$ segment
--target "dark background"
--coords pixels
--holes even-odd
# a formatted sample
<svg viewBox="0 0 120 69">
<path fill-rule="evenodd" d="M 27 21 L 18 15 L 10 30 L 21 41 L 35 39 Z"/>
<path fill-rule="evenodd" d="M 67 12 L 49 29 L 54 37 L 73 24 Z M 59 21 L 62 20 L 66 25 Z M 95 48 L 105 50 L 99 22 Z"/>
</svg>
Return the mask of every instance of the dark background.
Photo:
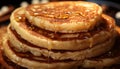
<svg viewBox="0 0 120 69">
<path fill-rule="evenodd" d="M 19 7 L 19 5 L 22 1 L 26 1 L 30 3 L 32 1 L 30 0 L 0 0 L 0 7 L 6 5 L 13 5 L 17 7 L 18 5 Z"/>
<path fill-rule="evenodd" d="M 23 1 L 27 1 L 29 3 L 32 1 L 30 0 L 0 0 L 0 7 L 4 5 L 10 5 L 19 6 L 19 4 Z M 117 3 L 119 3 L 120 5 L 120 0 L 92 0 L 95 1 L 111 1 Z M 62 1 L 60 0 L 49 0 L 52 1 Z M 76 0 L 72 0 L 74 1 Z"/>
</svg>

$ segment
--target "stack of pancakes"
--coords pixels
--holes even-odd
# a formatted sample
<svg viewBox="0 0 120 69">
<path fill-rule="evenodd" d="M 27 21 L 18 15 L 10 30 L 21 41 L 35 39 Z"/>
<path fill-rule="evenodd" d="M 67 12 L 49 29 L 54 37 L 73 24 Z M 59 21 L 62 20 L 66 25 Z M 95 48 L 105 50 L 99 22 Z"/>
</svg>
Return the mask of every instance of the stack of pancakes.
<svg viewBox="0 0 120 69">
<path fill-rule="evenodd" d="M 116 36 L 115 25 L 114 19 L 113 19 L 109 16 L 102 13 L 102 8 L 98 5 L 94 3 L 89 2 L 77 1 L 78 2 L 73 1 L 67 2 L 55 2 L 43 4 L 39 4 L 29 5 L 29 6 L 25 8 L 21 7 L 17 9 L 13 12 L 11 16 L 10 23 L 7 29 L 7 33 L 3 39 L 3 51 L 4 55 L 3 55 L 7 60 L 5 61 L 9 62 L 8 61 L 15 65 L 19 66 L 20 69 L 26 68 L 31 69 L 74 69 L 80 67 L 78 66 L 85 67 L 102 67 L 109 66 L 118 62 L 116 61 L 120 59 L 119 58 L 115 58 L 107 59 L 105 58 L 101 60 L 102 62 L 96 60 L 100 58 L 95 58 L 105 53 L 109 51 L 113 46 L 115 39 Z M 14 69 L 15 67 L 8 66 L 6 67 L 12 68 Z M 96 59 L 94 61 L 93 58 L 94 58 Z"/>
</svg>

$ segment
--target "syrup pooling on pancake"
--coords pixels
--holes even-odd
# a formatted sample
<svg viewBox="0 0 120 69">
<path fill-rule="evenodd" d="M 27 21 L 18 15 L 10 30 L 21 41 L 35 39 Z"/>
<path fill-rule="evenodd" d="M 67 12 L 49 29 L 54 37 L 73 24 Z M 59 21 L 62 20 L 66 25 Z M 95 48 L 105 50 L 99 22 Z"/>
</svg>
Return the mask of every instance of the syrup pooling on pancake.
<svg viewBox="0 0 120 69">
<path fill-rule="evenodd" d="M 58 3 L 55 2 L 47 4 L 42 4 L 32 5 L 28 6 L 25 13 L 26 16 L 30 22 L 31 23 L 37 26 L 42 28 L 43 29 L 44 29 L 56 32 L 66 32 L 68 33 L 86 31 L 93 29 L 93 27 L 97 24 L 99 24 L 95 22 L 99 21 L 99 20 L 101 16 L 102 11 L 101 7 L 94 3 L 89 3 L 89 4 L 86 2 L 80 2 L 82 3 L 74 2 L 60 2 Z M 32 19 L 34 20 L 31 20 Z"/>
<path fill-rule="evenodd" d="M 68 3 L 69 4 L 64 4 L 60 3 L 62 4 L 56 4 L 49 6 L 51 5 L 33 5 L 29 6 L 27 10 L 29 11 L 32 16 L 41 16 L 49 18 L 61 19 L 67 19 L 71 20 L 72 18 L 76 18 L 80 17 L 81 19 L 82 20 L 78 19 L 81 21 L 87 22 L 87 21 L 91 19 L 89 18 L 96 18 L 94 16 L 95 16 L 99 15 L 97 14 L 98 8 L 94 7 L 95 8 L 97 9 L 93 9 L 93 7 L 92 7 L 88 9 L 89 8 L 86 8 L 87 5 L 82 6 L 84 5 L 79 6 L 79 3 L 77 6 L 75 3 L 74 8 L 72 7 L 74 6 Z M 92 15 L 93 15 L 93 16 L 89 16 Z M 64 20 L 62 21 L 64 22 Z M 62 23 L 61 21 L 60 23 Z M 56 7 L 58 8 L 55 8 Z M 88 16 L 90 17 L 87 17 Z M 66 21 L 68 20 L 65 20 Z"/>
</svg>

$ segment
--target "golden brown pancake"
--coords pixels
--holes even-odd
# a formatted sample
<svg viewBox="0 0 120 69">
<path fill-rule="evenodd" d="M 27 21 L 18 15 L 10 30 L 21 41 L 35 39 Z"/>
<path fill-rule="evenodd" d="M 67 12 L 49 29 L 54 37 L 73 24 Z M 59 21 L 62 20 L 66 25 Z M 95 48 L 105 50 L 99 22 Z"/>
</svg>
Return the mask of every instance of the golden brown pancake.
<svg viewBox="0 0 120 69">
<path fill-rule="evenodd" d="M 94 3 L 88 2 L 78 1 L 76 2 L 73 1 L 69 2 L 55 2 L 44 4 L 39 4 L 31 5 L 26 8 L 25 15 L 29 21 L 31 23 L 43 29 L 44 29 L 57 32 L 64 32 L 68 33 L 79 32 L 83 32 L 88 31 L 92 29 L 96 26 L 96 24 L 98 25 L 97 21 L 99 21 L 102 13 L 102 8 L 98 5 Z"/>
<path fill-rule="evenodd" d="M 98 27 L 94 28 L 94 30 L 88 32 L 80 33 L 56 33 L 45 30 L 40 28 L 35 28 L 37 27 L 32 25 L 28 25 L 31 24 L 25 20 L 27 18 L 24 15 L 25 9 L 23 8 L 19 8 L 12 14 L 11 19 L 11 25 L 14 30 L 23 38 L 29 42 L 40 47 L 51 49 L 56 49 L 60 50 L 58 49 L 65 50 L 78 50 L 87 48 L 92 47 L 96 44 L 100 43 L 105 41 L 106 39 L 111 38 L 111 35 L 112 37 L 114 33 L 115 35 L 114 29 L 115 25 L 113 24 L 115 24 L 113 19 L 112 18 L 108 16 L 103 14 L 103 16 L 102 14 L 104 21 L 105 19 L 105 23 L 102 24 Z M 77 47 L 74 47 L 75 46 Z"/>
<path fill-rule="evenodd" d="M 1 50 L 2 50 L 0 53 L 3 53 L 0 55 L 1 59 L 2 65 L 9 69 L 13 68 L 17 68 L 9 65 L 12 65 L 9 63 L 12 63 L 17 66 L 20 67 L 31 69 L 71 69 L 75 69 L 79 68 L 79 66 L 86 68 L 94 68 L 98 67 L 99 68 L 103 67 L 110 66 L 119 62 L 120 56 L 118 52 L 119 52 L 119 50 L 114 48 L 117 45 L 114 45 L 115 39 L 117 34 L 115 29 L 116 29 L 115 23 L 114 19 L 107 15 L 102 13 L 102 10 L 100 6 L 94 3 L 88 2 L 79 1 L 77 2 L 70 1 L 68 2 L 55 2 L 43 4 L 37 4 L 31 5 L 25 8 L 19 8 L 14 11 L 11 16 L 9 26 L 8 26 L 6 35 L 3 37 Z M 6 58 L 11 62 L 7 63 L 6 64 L 7 61 L 3 60 Z M 108 56 L 110 52 L 113 53 L 113 57 L 112 55 Z M 113 50 L 117 50 L 117 54 L 115 51 Z"/>
</svg>

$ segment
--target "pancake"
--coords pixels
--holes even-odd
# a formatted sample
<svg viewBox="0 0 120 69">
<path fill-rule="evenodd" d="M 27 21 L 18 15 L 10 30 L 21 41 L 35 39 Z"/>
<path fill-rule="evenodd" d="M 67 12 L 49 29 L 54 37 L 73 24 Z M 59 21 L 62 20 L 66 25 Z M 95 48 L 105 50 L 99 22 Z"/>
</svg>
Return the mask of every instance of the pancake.
<svg viewBox="0 0 120 69">
<path fill-rule="evenodd" d="M 0 55 L 1 59 L 0 60 L 1 64 L 8 69 L 13 69 L 17 67 L 19 68 L 38 69 L 77 69 L 82 67 L 83 68 L 102 68 L 111 66 L 116 63 L 120 62 L 119 47 L 119 45 L 117 45 L 113 44 L 119 41 L 115 39 L 119 38 L 119 34 L 120 35 L 117 30 L 116 32 L 116 27 L 115 22 L 113 18 L 107 15 L 102 13 L 102 10 L 100 6 L 94 3 L 89 2 L 77 1 L 78 2 L 68 1 L 70 2 L 64 1 L 66 2 L 54 2 L 42 4 L 38 4 L 30 5 L 29 6 L 25 8 L 21 7 L 15 10 L 12 14 L 10 18 L 10 23 L 7 28 L 7 32 L 5 36 L 2 39 Z M 11 61 L 9 62 L 7 64 L 7 61 Z M 12 66 L 15 65 L 17 66 Z"/>
<path fill-rule="evenodd" d="M 52 60 L 48 60 L 41 57 L 41 59 L 39 56 L 39 58 L 32 56 L 31 57 L 29 53 L 28 55 L 30 56 L 27 56 L 27 53 L 23 53 L 23 54 L 18 52 L 17 54 L 17 52 L 13 50 L 14 49 L 9 46 L 11 44 L 7 43 L 7 40 L 5 40 L 3 44 L 6 44 L 3 46 L 4 50 L 4 51 L 6 55 L 9 59 L 15 63 L 24 67 L 30 68 L 31 69 L 31 68 L 34 69 L 49 69 L 47 68 L 52 69 L 53 69 L 57 67 L 60 67 L 57 69 L 69 69 L 75 66 L 75 67 L 81 63 L 81 61 L 68 61 L 70 60 L 66 61 L 65 60 L 63 61 L 58 61 L 60 60 L 56 61 L 58 60 L 53 60 L 53 62 L 49 62 L 51 63 L 48 62 Z"/>
<path fill-rule="evenodd" d="M 47 57 L 49 56 L 50 57 L 56 60 L 57 59 L 61 60 L 65 59 L 80 60 L 84 59 L 90 57 L 88 58 L 93 57 L 104 53 L 110 49 L 111 49 L 111 46 L 112 48 L 114 42 L 114 38 L 115 36 L 112 37 L 103 42 L 98 44 L 93 47 L 81 50 L 59 50 L 53 49 L 55 50 L 50 50 L 46 48 L 39 47 L 35 45 L 28 42 L 20 37 L 17 36 L 21 36 L 14 31 L 10 30 L 9 29 L 8 27 L 9 39 L 14 48 L 18 51 L 26 52 L 26 51 L 30 52 L 35 55 L 38 56 L 43 55 Z"/>
<path fill-rule="evenodd" d="M 13 29 L 23 38 L 29 42 L 33 44 L 44 48 L 53 49 L 57 49 L 72 50 L 70 49 L 74 50 L 78 50 L 88 48 L 93 46 L 98 43 L 100 43 L 104 41 L 108 38 L 110 38 L 114 33 L 115 35 L 114 28 L 115 24 L 113 19 L 110 17 L 106 15 L 102 15 L 104 19 L 106 24 L 99 27 L 95 28 L 96 29 L 90 32 L 83 33 L 79 33 L 67 34 L 69 36 L 66 36 L 66 34 L 60 33 L 58 33 L 58 36 L 54 39 L 52 39 L 52 36 L 56 35 L 57 34 L 51 33 L 53 35 L 51 36 L 49 36 L 45 35 L 49 33 L 51 32 L 45 32 L 47 33 L 45 34 L 44 35 L 43 32 L 47 31 L 45 30 L 42 31 L 39 27 L 38 29 L 40 30 L 35 31 L 33 25 L 32 27 L 28 25 L 29 23 L 26 24 L 26 21 L 23 19 L 26 19 L 24 15 L 23 17 L 24 13 L 24 8 L 20 8 L 18 9 L 14 12 L 13 13 L 11 17 L 11 25 L 12 29 Z M 61 37 L 64 36 L 64 38 L 60 38 L 59 34 L 61 34 Z M 18 17 L 22 19 L 18 20 Z M 38 31 L 42 32 L 42 33 L 39 33 Z M 22 16 L 22 18 L 20 17 L 18 16 Z M 103 27 L 102 29 L 100 28 Z M 67 37 L 70 36 L 72 37 Z M 31 29 L 32 28 L 34 29 Z M 96 30 L 97 29 L 99 30 Z M 76 36 L 77 35 L 79 36 Z M 75 46 L 77 47 L 74 47 Z"/>
<path fill-rule="evenodd" d="M 43 29 L 44 29 L 57 32 L 63 32 L 70 33 L 77 32 L 81 32 L 85 31 L 84 32 L 92 29 L 96 26 L 97 20 L 98 22 L 100 18 L 102 13 L 102 8 L 98 5 L 94 3 L 88 2 L 79 1 L 75 2 L 73 1 L 69 2 L 65 1 L 67 2 L 55 2 L 43 4 L 39 4 L 31 5 L 26 8 L 25 15 L 29 21 L 31 23 Z"/>
<path fill-rule="evenodd" d="M 120 49 L 120 44 L 119 46 L 120 40 L 120 35 L 119 31 L 120 33 L 120 28 L 117 27 L 116 29 L 118 33 L 118 36 L 116 37 L 116 41 L 112 49 L 107 52 L 106 53 L 99 56 L 87 59 L 84 61 L 83 66 L 85 68 L 89 68 L 87 69 L 92 68 L 99 68 L 100 67 L 102 69 L 102 68 L 105 69 L 118 69 L 119 68 L 120 60 L 120 51 L 119 53 Z M 116 68 L 115 66 L 116 64 Z"/>
<path fill-rule="evenodd" d="M 115 43 L 115 44 L 112 49 L 104 54 L 103 54 L 99 56 L 87 59 L 86 58 L 83 62 L 82 60 L 82 64 L 81 62 L 79 67 L 78 65 L 78 69 L 82 69 L 80 68 L 84 69 L 83 67 L 85 67 L 85 69 L 98 68 L 103 68 L 104 69 L 109 68 L 109 69 L 113 68 L 117 69 L 115 68 L 118 68 L 118 66 L 115 67 L 115 65 L 113 66 L 110 65 L 116 64 L 120 62 L 120 51 L 119 53 L 120 49 L 119 51 L 120 47 L 119 42 L 120 36 L 119 38 L 120 35 L 118 34 L 117 38 L 116 36 L 117 39 Z M 14 68 L 8 68 L 11 69 L 17 69 L 15 68 L 20 69 L 18 68 L 22 69 L 20 68 L 25 69 L 27 69 L 25 67 L 21 67 L 21 65 L 19 65 L 16 63 L 12 62 L 9 58 L 5 57 L 3 58 L 8 58 L 3 60 L 8 62 L 6 63 L 13 67 Z M 70 69 L 76 69 L 74 68 L 67 68 Z M 8 59 L 9 61 L 10 62 L 7 61 Z M 117 29 L 118 31 L 118 26 Z M 12 51 L 11 48 L 10 50 Z M 7 44 L 6 42 L 5 44 Z M 4 67 L 2 68 L 4 69 Z M 109 67 L 110 66 L 112 67 Z"/>
</svg>

